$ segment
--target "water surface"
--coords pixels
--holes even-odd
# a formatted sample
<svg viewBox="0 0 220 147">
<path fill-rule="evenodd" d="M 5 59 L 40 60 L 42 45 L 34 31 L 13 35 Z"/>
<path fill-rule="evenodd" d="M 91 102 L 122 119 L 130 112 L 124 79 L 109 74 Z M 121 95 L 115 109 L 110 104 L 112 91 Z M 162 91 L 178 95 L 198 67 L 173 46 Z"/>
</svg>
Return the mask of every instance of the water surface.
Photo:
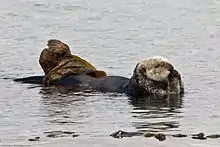
<svg viewBox="0 0 220 147">
<path fill-rule="evenodd" d="M 166 141 L 160 142 L 153 138 L 149 139 L 140 136 L 131 138 L 115 139 L 108 135 L 120 129 L 126 131 L 174 133 L 183 133 L 190 134 L 202 132 L 209 134 L 220 133 L 220 98 L 220 56 L 220 2 L 216 0 L 172 0 L 168 1 L 162 0 L 114 0 L 108 1 L 94 0 L 90 1 L 82 0 L 8 0 L 0 4 L 0 60 L 1 72 L 0 87 L 1 91 L 0 102 L 0 145 L 64 146 L 139 146 L 143 145 L 156 146 L 216 146 L 220 145 L 219 139 L 211 140 L 193 140 L 189 137 L 182 139 L 168 137 Z M 184 96 L 158 100 L 150 99 L 131 99 L 124 95 L 93 93 L 80 93 L 65 89 L 36 87 L 32 85 L 15 83 L 10 79 L 6 80 L 2 78 L 13 78 L 44 74 L 38 63 L 39 54 L 46 45 L 46 41 L 52 38 L 60 39 L 70 46 L 73 53 L 86 59 L 96 67 L 104 70 L 110 75 L 118 75 L 130 77 L 137 62 L 144 58 L 155 55 L 161 55 L 167 57 L 182 74 L 186 92 Z M 49 131 L 71 131 L 80 136 L 72 138 L 72 136 L 53 138 L 48 138 L 44 132 Z M 28 139 L 37 136 L 41 137 L 39 142 L 29 142 Z"/>
</svg>

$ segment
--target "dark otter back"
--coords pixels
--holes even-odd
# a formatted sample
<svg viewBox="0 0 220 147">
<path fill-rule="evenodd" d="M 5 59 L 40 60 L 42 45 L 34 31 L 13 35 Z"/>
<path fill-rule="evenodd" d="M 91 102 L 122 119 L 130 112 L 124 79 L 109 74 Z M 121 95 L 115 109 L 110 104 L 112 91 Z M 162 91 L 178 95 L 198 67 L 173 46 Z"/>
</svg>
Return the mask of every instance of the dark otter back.
<svg viewBox="0 0 220 147">
<path fill-rule="evenodd" d="M 73 76 L 65 77 L 64 77 L 54 83 L 56 85 L 62 85 L 66 86 L 71 85 L 75 85 L 77 84 L 83 86 L 89 86 L 91 89 L 102 92 L 111 92 L 126 93 L 127 91 L 126 87 L 128 83 L 129 79 L 124 77 L 116 76 L 108 76 L 101 78 L 95 78 L 85 75 L 71 75 Z"/>
<path fill-rule="evenodd" d="M 80 84 L 81 85 L 89 85 L 90 82 L 96 79 L 90 76 L 84 75 L 72 75 L 70 76 L 60 78 L 62 79 L 57 80 L 52 83 L 54 85 L 60 85 L 67 86 L 79 84 L 78 85 Z"/>
<path fill-rule="evenodd" d="M 114 92 L 123 93 L 127 93 L 127 89 L 126 88 L 129 81 L 129 79 L 125 77 L 117 76 L 107 76 L 105 77 L 93 80 L 90 82 L 90 86 L 94 89 L 101 92 Z"/>
<path fill-rule="evenodd" d="M 129 79 L 125 77 L 117 76 L 108 76 L 101 78 L 94 78 L 90 76 L 84 75 L 73 75 L 66 77 L 62 77 L 62 78 L 58 80 L 53 82 L 52 85 L 61 85 L 65 86 L 78 85 L 84 86 L 84 88 L 88 87 L 91 89 L 102 92 L 110 92 L 127 93 L 128 91 L 128 87 Z M 44 76 L 32 76 L 34 77 L 30 77 L 24 78 L 14 79 L 14 81 L 18 82 L 34 84 L 42 84 L 42 79 L 43 81 Z"/>
</svg>

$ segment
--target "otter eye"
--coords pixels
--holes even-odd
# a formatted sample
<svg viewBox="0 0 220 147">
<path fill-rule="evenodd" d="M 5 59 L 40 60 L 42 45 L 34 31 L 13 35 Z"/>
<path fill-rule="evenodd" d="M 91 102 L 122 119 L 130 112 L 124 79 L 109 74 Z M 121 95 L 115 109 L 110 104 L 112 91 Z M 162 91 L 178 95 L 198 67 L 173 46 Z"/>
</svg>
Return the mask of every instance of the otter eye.
<svg viewBox="0 0 220 147">
<path fill-rule="evenodd" d="M 156 65 L 155 68 L 157 68 L 161 65 Z"/>
<path fill-rule="evenodd" d="M 146 73 L 146 68 L 142 67 L 140 71 L 142 74 Z"/>
</svg>

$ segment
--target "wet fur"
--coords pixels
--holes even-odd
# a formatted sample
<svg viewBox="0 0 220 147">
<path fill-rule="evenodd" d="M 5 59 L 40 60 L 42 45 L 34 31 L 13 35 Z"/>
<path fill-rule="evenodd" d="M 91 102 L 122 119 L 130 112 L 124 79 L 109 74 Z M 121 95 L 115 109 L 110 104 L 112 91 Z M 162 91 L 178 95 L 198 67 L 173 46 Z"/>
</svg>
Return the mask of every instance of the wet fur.
<svg viewBox="0 0 220 147">
<path fill-rule="evenodd" d="M 157 93 L 161 94 L 172 93 L 181 93 L 183 90 L 183 85 L 181 79 L 181 77 L 178 71 L 174 69 L 173 65 L 169 62 L 166 58 L 158 56 L 153 57 L 149 58 L 139 61 L 134 70 L 133 79 L 134 77 L 141 87 L 143 87 L 150 93 Z"/>
<path fill-rule="evenodd" d="M 94 78 L 84 75 L 74 75 L 67 77 L 61 79 L 54 83 L 56 85 L 67 85 L 82 84 L 89 85 L 92 89 L 103 92 L 111 92 L 126 93 L 129 95 L 141 95 L 154 94 L 165 95 L 171 93 L 183 93 L 183 84 L 179 73 L 168 60 L 162 57 L 152 57 L 139 61 L 135 68 L 132 76 L 130 79 L 128 78 L 117 76 L 108 76 L 98 79 Z M 31 80 L 27 78 L 24 80 Z M 22 80 L 16 80 L 21 82 Z M 30 81 L 33 82 L 33 79 Z M 38 79 L 39 82 L 39 76 Z"/>
<path fill-rule="evenodd" d="M 168 89 L 169 93 L 184 93 L 184 87 L 183 83 L 181 79 L 181 76 L 177 70 L 173 70 L 169 76 L 169 78 L 168 76 L 169 82 Z"/>
</svg>

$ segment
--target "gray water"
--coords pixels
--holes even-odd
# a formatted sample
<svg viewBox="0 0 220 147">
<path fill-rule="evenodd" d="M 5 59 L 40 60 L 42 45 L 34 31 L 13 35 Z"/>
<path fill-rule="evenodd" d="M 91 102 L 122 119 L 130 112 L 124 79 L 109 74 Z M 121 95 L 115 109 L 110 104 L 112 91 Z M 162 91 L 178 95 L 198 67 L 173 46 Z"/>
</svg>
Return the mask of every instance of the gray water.
<svg viewBox="0 0 220 147">
<path fill-rule="evenodd" d="M 154 138 L 137 137 L 116 139 L 108 135 L 118 130 L 129 131 L 147 132 L 151 131 L 170 134 L 177 133 L 193 134 L 202 132 L 208 135 L 220 133 L 220 90 L 220 1 L 213 0 L 119 0 L 104 1 L 99 0 L 3 0 L 0 6 L 0 73 L 1 77 L 0 82 L 1 93 L 0 98 L 0 145 L 62 146 L 101 146 L 125 146 L 129 147 L 138 146 L 178 146 L 182 147 L 195 146 L 220 146 L 220 139 L 194 140 L 189 137 L 180 139 L 169 137 L 165 141 L 160 142 Z M 169 59 L 182 74 L 186 92 L 184 96 L 178 99 L 169 99 L 158 102 L 150 100 L 146 102 L 140 100 L 134 101 L 123 95 L 95 93 L 78 93 L 56 88 L 33 87 L 35 85 L 15 83 L 9 78 L 23 77 L 44 74 L 38 63 L 39 54 L 46 45 L 47 40 L 52 38 L 60 39 L 70 46 L 73 53 L 87 60 L 96 67 L 105 71 L 110 75 L 131 76 L 135 65 L 141 59 L 155 55 L 162 55 Z M 46 137 L 46 131 L 73 131 L 78 137 L 73 138 L 72 136 L 53 138 Z M 28 139 L 39 135 L 41 141 L 29 143 Z"/>
</svg>

